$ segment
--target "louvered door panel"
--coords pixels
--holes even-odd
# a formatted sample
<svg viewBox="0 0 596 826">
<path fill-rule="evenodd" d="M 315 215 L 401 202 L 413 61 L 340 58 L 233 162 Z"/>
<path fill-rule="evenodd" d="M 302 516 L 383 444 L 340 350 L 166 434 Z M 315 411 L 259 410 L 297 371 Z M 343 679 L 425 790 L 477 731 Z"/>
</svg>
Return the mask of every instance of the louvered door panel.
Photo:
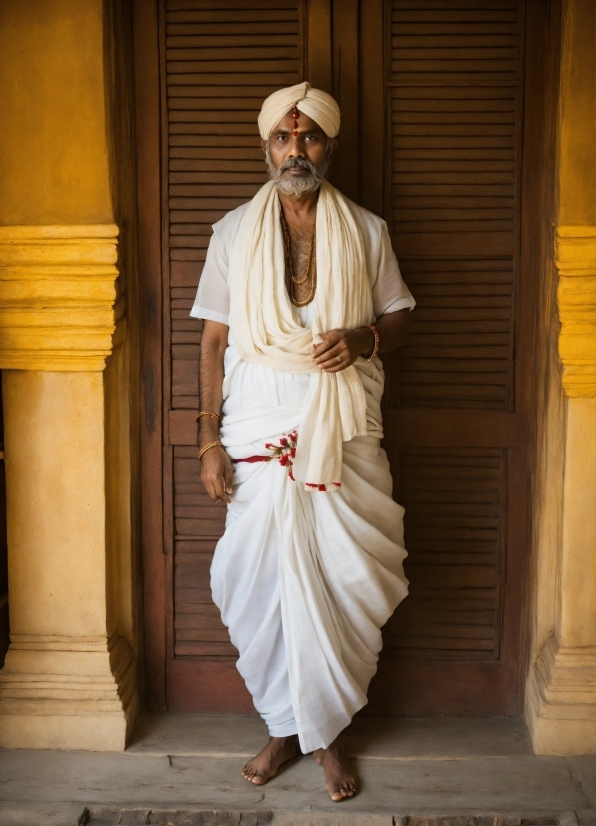
<svg viewBox="0 0 596 826">
<path fill-rule="evenodd" d="M 256 121 L 263 98 L 280 86 L 297 83 L 301 78 L 301 10 L 298 0 L 170 0 L 166 5 L 165 36 L 168 168 L 167 172 L 169 233 L 171 361 L 169 406 L 172 411 L 199 409 L 198 363 L 202 322 L 188 318 L 214 223 L 230 210 L 250 199 L 267 179 Z M 209 568 L 215 544 L 224 529 L 225 507 L 211 502 L 200 483 L 196 449 L 181 444 L 173 448 L 172 479 L 174 549 L 173 590 L 174 627 L 170 653 L 179 658 L 234 658 L 237 654 L 211 600 Z M 176 434 L 171 433 L 171 441 L 177 442 Z"/>
<path fill-rule="evenodd" d="M 504 464 L 503 451 L 496 449 L 452 449 L 404 448 L 402 457 L 400 499 L 406 508 L 408 532 L 407 546 L 410 556 L 406 572 L 410 581 L 410 595 L 387 625 L 384 644 L 423 657 L 431 650 L 445 657 L 497 658 L 499 645 L 497 619 L 499 615 L 500 567 L 503 527 Z"/>
<path fill-rule="evenodd" d="M 386 441 L 394 472 L 396 498 L 405 506 L 406 573 L 411 582 L 410 596 L 399 607 L 385 629 L 384 661 L 395 661 L 403 680 L 437 679 L 447 693 L 453 690 L 452 707 L 464 712 L 469 681 L 493 680 L 492 697 L 503 711 L 516 702 L 509 681 L 512 651 L 503 646 L 508 552 L 524 552 L 510 521 L 510 489 L 524 481 L 514 475 L 509 454 L 514 446 L 516 357 L 518 264 L 520 197 L 522 3 L 512 0 L 392 0 L 386 4 L 390 29 L 386 58 L 387 170 L 386 213 L 402 272 L 417 301 L 410 336 L 398 356 L 387 358 Z M 441 709 L 431 694 L 423 701 L 421 711 Z M 483 700 L 476 696 L 469 709 L 483 710 Z M 408 702 L 415 708 L 419 700 L 411 695 Z"/>
<path fill-rule="evenodd" d="M 222 624 L 218 610 L 212 602 L 209 571 L 215 544 L 224 529 L 225 509 L 210 500 L 199 479 L 200 467 L 196 457 L 196 448 L 177 445 L 174 449 L 175 552 L 174 585 L 175 605 L 175 655 L 180 656 L 234 656 L 238 653 L 231 644 L 227 630 Z"/>
<path fill-rule="evenodd" d="M 393 401 L 396 406 L 508 410 L 511 403 L 513 368 L 513 266 L 511 257 L 459 257 L 455 258 L 411 258 L 402 260 L 404 275 L 418 302 L 409 339 L 401 354 L 401 372 L 398 398 Z"/>
</svg>

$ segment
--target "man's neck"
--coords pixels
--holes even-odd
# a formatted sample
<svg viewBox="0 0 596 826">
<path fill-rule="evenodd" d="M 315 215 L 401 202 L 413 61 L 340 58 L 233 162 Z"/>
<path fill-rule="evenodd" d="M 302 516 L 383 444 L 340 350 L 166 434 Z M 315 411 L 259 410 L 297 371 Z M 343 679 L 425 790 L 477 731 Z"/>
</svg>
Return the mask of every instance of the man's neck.
<svg viewBox="0 0 596 826">
<path fill-rule="evenodd" d="M 298 223 L 307 222 L 312 222 L 316 208 L 319 195 L 319 189 L 314 192 L 305 194 L 299 197 L 294 195 L 287 195 L 282 193 L 278 193 L 285 217 L 291 221 Z"/>
</svg>

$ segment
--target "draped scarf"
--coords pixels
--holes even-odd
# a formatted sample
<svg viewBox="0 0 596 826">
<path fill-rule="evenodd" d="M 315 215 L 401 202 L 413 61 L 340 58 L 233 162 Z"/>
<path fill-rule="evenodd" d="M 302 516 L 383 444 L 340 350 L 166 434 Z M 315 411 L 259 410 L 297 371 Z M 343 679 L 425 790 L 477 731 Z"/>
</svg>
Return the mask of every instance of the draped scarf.
<svg viewBox="0 0 596 826">
<path fill-rule="evenodd" d="M 321 341 L 320 334 L 338 328 L 354 329 L 373 320 L 372 292 L 367 274 L 362 236 L 344 196 L 326 181 L 320 188 L 316 218 L 316 248 L 317 286 L 313 303 L 313 329 L 303 328 L 293 312 L 286 285 L 282 232 L 280 222 L 280 201 L 274 184 L 268 181 L 251 201 L 243 215 L 230 254 L 229 268 L 230 298 L 230 327 L 235 345 L 242 359 L 262 364 L 280 371 L 312 374 L 298 429 L 298 440 L 293 469 L 294 478 L 313 490 L 324 485 L 328 491 L 340 484 L 342 467 L 342 442 L 367 433 L 366 404 L 365 392 L 356 366 L 352 365 L 336 373 L 323 372 L 311 358 L 314 343 Z"/>
</svg>

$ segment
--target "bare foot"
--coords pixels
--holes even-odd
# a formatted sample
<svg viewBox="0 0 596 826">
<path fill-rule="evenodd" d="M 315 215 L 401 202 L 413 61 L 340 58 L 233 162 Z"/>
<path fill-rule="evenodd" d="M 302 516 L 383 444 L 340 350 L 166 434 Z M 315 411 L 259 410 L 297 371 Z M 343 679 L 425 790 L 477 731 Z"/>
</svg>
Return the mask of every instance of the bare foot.
<svg viewBox="0 0 596 826">
<path fill-rule="evenodd" d="M 316 760 L 324 768 L 325 787 L 332 801 L 338 802 L 347 797 L 353 797 L 357 791 L 356 781 L 350 769 L 349 763 L 338 737 L 327 749 L 318 749 L 313 753 Z"/>
<path fill-rule="evenodd" d="M 276 775 L 282 764 L 297 757 L 300 753 L 297 735 L 278 738 L 272 737 L 269 742 L 260 753 L 246 763 L 242 770 L 242 774 L 248 781 L 260 786 Z"/>
</svg>

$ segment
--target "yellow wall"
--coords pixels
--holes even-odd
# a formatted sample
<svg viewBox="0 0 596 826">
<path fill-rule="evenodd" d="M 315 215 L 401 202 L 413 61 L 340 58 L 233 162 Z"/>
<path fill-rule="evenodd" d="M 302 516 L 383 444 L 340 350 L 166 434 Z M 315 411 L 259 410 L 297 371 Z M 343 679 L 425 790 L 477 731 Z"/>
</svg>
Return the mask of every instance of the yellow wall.
<svg viewBox="0 0 596 826">
<path fill-rule="evenodd" d="M 596 223 L 596 100 L 594 92 L 596 73 L 596 60 L 595 25 L 596 5 L 593 0 L 574 0 L 566 3 L 563 36 L 567 38 L 568 47 L 563 53 L 560 106 L 559 205 L 557 222 L 559 226 L 581 226 L 594 227 Z"/>
<path fill-rule="evenodd" d="M 122 749 L 138 708 L 140 624 L 138 363 L 139 359 L 130 3 L 125 0 L 8 0 L 0 5 L 0 86 L 3 98 L 0 125 L 0 165 L 3 183 L 0 201 L 0 363 L 5 391 L 6 468 L 8 495 L 10 647 L 0 678 L 0 746 Z"/>
<path fill-rule="evenodd" d="M 6 430 L 5 445 L 7 478 L 13 482 L 7 488 L 8 528 L 11 624 L 22 634 L 33 634 L 41 628 L 45 635 L 69 636 L 78 623 L 89 635 L 100 635 L 106 626 L 104 541 L 105 519 L 103 472 L 104 439 L 101 403 L 102 395 L 102 373 L 63 373 L 32 371 L 8 371 L 2 386 L 5 415 L 10 425 Z"/>
<path fill-rule="evenodd" d="M 530 663 L 526 693 L 526 717 L 538 753 L 565 754 L 596 752 L 596 138 L 596 7 L 592 0 L 564 0 L 562 7 L 561 56 L 557 78 L 553 78 L 553 104 L 544 128 L 555 128 L 552 143 L 556 150 L 544 172 L 549 176 L 550 197 L 543 199 L 545 209 L 542 248 L 542 273 L 539 312 L 538 365 L 540 396 L 536 411 L 537 457 L 534 478 L 534 548 L 530 626 Z"/>
<path fill-rule="evenodd" d="M 106 140 L 103 76 L 103 0 L 6 0 L 0 4 L 0 88 L 2 92 L 2 117 L 0 121 L 0 166 L 2 178 L 0 205 L 0 225 L 110 223 L 113 219 L 109 185 L 108 154 Z"/>
</svg>

